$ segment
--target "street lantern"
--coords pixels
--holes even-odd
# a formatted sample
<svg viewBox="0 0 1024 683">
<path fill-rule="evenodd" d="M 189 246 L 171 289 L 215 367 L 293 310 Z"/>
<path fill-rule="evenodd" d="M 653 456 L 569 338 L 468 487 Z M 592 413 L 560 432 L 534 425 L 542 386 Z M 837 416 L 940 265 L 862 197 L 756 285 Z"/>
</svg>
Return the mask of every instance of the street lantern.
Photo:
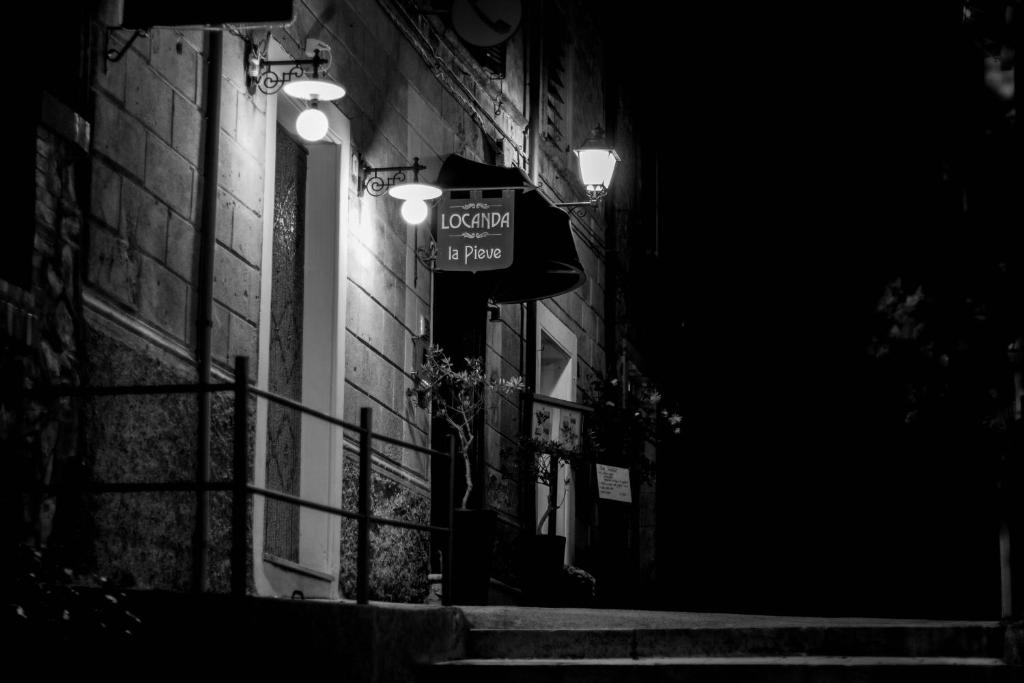
<svg viewBox="0 0 1024 683">
<path fill-rule="evenodd" d="M 414 158 L 412 166 L 378 167 L 368 166 L 360 155 L 359 160 L 360 175 L 357 192 L 360 197 L 366 191 L 372 196 L 381 196 L 386 191 L 389 196 L 403 201 L 400 211 L 402 218 L 409 224 L 416 225 L 424 221 L 430 212 L 426 202 L 440 197 L 442 193 L 441 189 L 433 185 L 420 182 L 418 172 L 425 170 L 425 166 L 419 163 L 419 157 Z M 413 172 L 413 182 L 405 182 L 405 174 L 408 170 Z"/>
<path fill-rule="evenodd" d="M 294 98 L 307 101 L 308 107 L 300 113 L 296 121 L 296 129 L 299 135 L 308 141 L 313 142 L 318 141 L 326 135 L 329 126 L 326 114 L 319 109 L 319 102 L 336 100 L 344 96 L 346 90 L 339 85 L 319 78 L 304 78 L 286 83 L 283 87 L 284 92 Z"/>
<path fill-rule="evenodd" d="M 605 195 L 610 185 L 616 164 L 619 160 L 618 155 L 606 141 L 603 129 L 599 126 L 593 129 L 590 136 L 579 149 L 574 150 L 578 158 L 581 179 L 591 200 L 596 200 Z"/>
<path fill-rule="evenodd" d="M 585 217 L 587 209 L 595 209 L 606 194 L 610 185 L 619 156 L 606 141 L 603 127 L 597 126 L 591 132 L 590 136 L 581 147 L 575 150 L 580 168 L 580 176 L 585 188 L 588 199 L 583 201 L 557 203 L 555 205 L 580 218 Z"/>
<path fill-rule="evenodd" d="M 427 201 L 435 199 L 441 196 L 442 192 L 440 188 L 419 182 L 397 184 L 388 190 L 388 194 L 392 197 L 403 201 L 400 211 L 403 218 L 409 224 L 416 225 L 427 219 L 428 211 Z"/>
<path fill-rule="evenodd" d="M 320 102 L 337 100 L 344 96 L 346 91 L 342 86 L 327 80 L 323 76 L 330 64 L 330 47 L 326 43 L 310 39 L 307 43 L 306 53 L 311 59 L 283 60 L 265 60 L 256 44 L 249 43 L 247 49 L 247 88 L 251 95 L 257 89 L 266 94 L 273 94 L 282 88 L 287 95 L 307 102 L 307 108 L 300 113 L 296 120 L 296 131 L 304 139 L 310 142 L 320 141 L 327 133 L 329 126 L 327 115 L 319 108 Z M 274 71 L 271 67 L 288 67 L 284 72 Z M 306 71 L 307 66 L 313 67 L 311 74 Z"/>
</svg>

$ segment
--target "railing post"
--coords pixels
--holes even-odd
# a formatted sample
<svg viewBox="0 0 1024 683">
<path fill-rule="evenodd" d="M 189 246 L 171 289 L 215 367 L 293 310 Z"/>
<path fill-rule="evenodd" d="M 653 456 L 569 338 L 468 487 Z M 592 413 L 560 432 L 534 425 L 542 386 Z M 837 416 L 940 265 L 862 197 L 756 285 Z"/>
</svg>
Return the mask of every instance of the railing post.
<svg viewBox="0 0 1024 683">
<path fill-rule="evenodd" d="M 558 495 L 558 490 L 560 474 L 560 461 L 556 458 L 548 454 L 548 471 L 549 475 L 548 508 L 549 512 L 547 522 L 547 534 L 552 537 L 556 535 L 557 531 Z"/>
<path fill-rule="evenodd" d="M 448 530 L 446 541 L 446 549 L 443 560 L 442 573 L 442 605 L 453 605 L 453 579 L 454 517 L 454 496 L 455 464 L 457 453 L 455 435 L 449 435 L 448 452 L 449 461 L 448 476 L 447 522 Z"/>
<path fill-rule="evenodd" d="M 999 533 L 998 537 L 1000 568 L 1000 615 L 1002 620 L 1008 622 L 1018 617 L 1020 610 L 1015 603 L 1014 590 L 1014 579 L 1019 576 L 1019 568 L 1014 566 L 1014 544 L 1017 526 L 1012 520 L 1019 517 L 1019 506 L 1017 502 L 1017 493 L 1020 489 L 1018 469 L 1011 464 L 1009 453 L 1018 454 L 1022 443 L 1021 434 L 1024 434 L 1024 420 L 1020 416 L 1024 411 L 1024 394 L 1017 397 L 1010 412 L 1011 416 L 1010 428 L 1007 433 L 1007 452 L 1001 456 L 998 481 L 999 497 Z M 1016 585 L 1017 592 L 1021 590 L 1021 585 Z"/>
<path fill-rule="evenodd" d="M 248 483 L 248 444 L 249 440 L 248 397 L 249 358 L 245 356 L 237 356 L 235 360 L 234 393 L 234 423 L 232 503 L 231 594 L 239 598 L 246 594 L 247 576 L 248 534 L 248 497 L 246 487 Z"/>
<path fill-rule="evenodd" d="M 1000 585 L 1001 619 L 1010 620 L 1014 615 L 1011 542 L 1010 529 L 1006 514 L 1007 503 L 1003 501 L 1002 505 L 999 535 L 1000 567 Z"/>
<path fill-rule="evenodd" d="M 360 428 L 359 463 L 360 467 L 359 476 L 359 510 L 357 552 L 357 604 L 368 604 L 368 583 L 370 567 L 369 519 L 371 506 L 371 451 L 372 429 L 372 413 L 371 408 L 365 407 L 360 410 Z"/>
</svg>

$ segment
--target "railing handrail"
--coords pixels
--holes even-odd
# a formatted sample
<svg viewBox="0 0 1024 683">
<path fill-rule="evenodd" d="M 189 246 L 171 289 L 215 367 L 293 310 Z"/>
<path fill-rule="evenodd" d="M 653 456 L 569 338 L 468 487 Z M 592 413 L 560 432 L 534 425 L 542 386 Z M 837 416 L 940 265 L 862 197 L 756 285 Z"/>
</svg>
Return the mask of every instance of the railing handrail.
<svg viewBox="0 0 1024 683">
<path fill-rule="evenodd" d="M 43 387 L 35 387 L 25 391 L 26 395 L 43 397 L 87 396 L 138 395 L 161 394 L 191 394 L 224 392 L 233 391 L 236 386 L 232 383 L 184 383 L 180 384 L 145 384 L 141 385 L 85 386 L 59 385 Z"/>
<path fill-rule="evenodd" d="M 249 391 L 255 395 L 279 404 L 318 418 L 351 431 L 362 433 L 363 429 L 361 426 L 333 416 L 305 405 L 299 402 L 276 393 L 249 385 Z M 371 433 L 372 439 L 406 448 L 421 453 L 443 457 L 448 457 L 449 453 L 378 433 Z"/>
<path fill-rule="evenodd" d="M 179 480 L 177 481 L 111 482 L 101 481 L 86 481 L 62 484 L 54 484 L 36 487 L 31 490 L 42 493 L 61 493 L 75 491 L 94 493 L 166 492 L 195 492 L 200 490 L 212 492 L 231 491 L 233 480 L 223 480 L 200 483 L 193 480 Z"/>
<path fill-rule="evenodd" d="M 248 391 L 254 395 L 314 417 L 318 418 L 340 427 L 353 431 L 363 433 L 363 428 L 359 425 L 349 422 L 305 405 L 293 399 L 256 387 L 252 385 L 248 385 Z"/>
<path fill-rule="evenodd" d="M 374 516 L 370 514 L 371 498 L 372 442 L 374 438 L 433 456 L 447 456 L 449 460 L 449 482 L 453 481 L 456 456 L 454 437 L 449 437 L 449 452 L 445 453 L 376 434 L 372 431 L 372 411 L 368 406 L 360 409 L 360 422 L 358 426 L 285 397 L 249 385 L 248 357 L 238 356 L 235 365 L 235 428 L 233 470 L 233 504 L 232 594 L 243 597 L 246 593 L 247 517 L 247 494 L 260 495 L 357 520 L 356 599 L 358 604 L 367 604 L 369 598 L 370 550 L 369 523 L 374 523 L 416 530 L 444 533 L 447 538 L 446 552 L 444 556 L 442 604 L 451 604 L 453 516 L 453 487 L 449 487 L 449 526 L 439 527 Z M 248 483 L 248 398 L 250 394 L 275 402 L 359 434 L 359 513 L 353 513 L 338 507 L 310 501 L 301 497 L 257 487 Z"/>
<path fill-rule="evenodd" d="M 248 357 L 238 356 L 235 365 L 235 381 L 227 383 L 196 383 L 107 386 L 56 386 L 30 389 L 26 393 L 31 396 L 100 396 L 209 393 L 232 391 L 235 396 L 233 474 L 230 480 L 211 481 L 79 482 L 72 484 L 40 486 L 38 491 L 55 492 L 72 490 L 100 493 L 163 492 L 200 492 L 233 491 L 232 515 L 231 592 L 237 596 L 246 594 L 248 545 L 248 495 L 258 495 L 358 521 L 357 578 L 357 603 L 368 603 L 369 550 L 369 524 L 374 523 L 420 531 L 445 534 L 447 538 L 447 551 L 444 556 L 442 603 L 451 604 L 453 486 L 456 454 L 454 437 L 449 437 L 449 451 L 445 452 L 372 432 L 371 408 L 361 409 L 361 424 L 356 425 L 275 393 L 255 387 L 248 382 Z M 359 512 L 354 512 L 279 491 L 258 487 L 249 483 L 249 438 L 248 398 L 251 394 L 360 434 L 360 481 Z M 374 439 L 425 454 L 449 458 L 449 525 L 444 527 L 370 515 L 370 477 L 372 457 L 371 444 Z"/>
<path fill-rule="evenodd" d="M 212 393 L 234 391 L 237 386 L 233 383 L 204 383 L 86 386 L 63 385 L 27 390 L 27 395 L 43 397 L 140 395 Z M 279 394 L 248 384 L 248 391 L 257 396 L 278 404 L 288 407 L 351 431 L 361 433 L 363 429 L 358 425 L 318 410 Z M 370 436 L 376 440 L 412 450 L 424 454 L 447 457 L 449 453 L 382 434 L 375 433 Z M 553 402 L 558 400 L 545 398 L 545 402 Z"/>
<path fill-rule="evenodd" d="M 338 515 L 346 518 L 358 520 L 363 518 L 362 514 L 331 505 L 313 502 L 294 495 L 275 490 L 250 485 L 246 487 L 249 493 L 263 496 L 284 502 L 292 503 L 320 511 Z M 367 518 L 371 522 L 403 527 L 415 530 L 443 533 L 447 532 L 447 527 L 440 527 L 409 522 L 402 520 L 378 517 L 371 515 Z"/>
</svg>

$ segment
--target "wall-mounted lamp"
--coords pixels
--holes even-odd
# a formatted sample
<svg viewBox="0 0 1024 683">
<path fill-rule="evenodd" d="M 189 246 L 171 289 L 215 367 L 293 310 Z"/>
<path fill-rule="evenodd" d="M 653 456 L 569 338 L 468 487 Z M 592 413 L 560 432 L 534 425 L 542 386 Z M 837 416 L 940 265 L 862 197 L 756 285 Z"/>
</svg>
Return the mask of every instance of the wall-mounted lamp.
<svg viewBox="0 0 1024 683">
<path fill-rule="evenodd" d="M 568 207 L 571 213 L 581 217 L 585 214 L 585 208 L 597 206 L 598 202 L 607 194 L 619 156 L 607 141 L 603 129 L 599 125 L 592 130 L 590 137 L 578 149 L 574 150 L 578 160 L 581 179 L 585 187 L 588 201 L 560 203 L 555 205 L 563 208 Z"/>
<path fill-rule="evenodd" d="M 388 167 L 371 167 L 359 156 L 359 183 L 357 193 L 360 197 L 366 191 L 372 196 L 381 196 L 385 191 L 392 197 L 402 200 L 401 215 L 406 222 L 415 225 L 424 221 L 429 213 L 426 202 L 440 197 L 442 193 L 441 189 L 435 186 L 419 182 L 418 173 L 427 168 L 420 164 L 418 157 L 414 158 L 412 166 Z M 405 182 L 407 170 L 413 172 L 413 182 Z"/>
<path fill-rule="evenodd" d="M 287 60 L 269 60 L 263 59 L 256 45 L 250 42 L 247 47 L 247 86 L 250 93 L 254 93 L 257 88 L 265 94 L 273 94 L 282 89 L 289 96 L 307 101 L 308 107 L 296 118 L 296 130 L 301 137 L 310 142 L 318 141 L 326 135 L 328 128 L 327 115 L 319 109 L 320 102 L 338 100 L 346 94 L 342 86 L 324 79 L 321 74 L 330 66 L 330 47 L 324 42 L 311 39 L 307 41 L 306 53 L 311 59 Z M 272 67 L 288 67 L 283 71 L 274 71 Z M 312 67 L 311 73 L 307 74 L 306 66 Z"/>
</svg>

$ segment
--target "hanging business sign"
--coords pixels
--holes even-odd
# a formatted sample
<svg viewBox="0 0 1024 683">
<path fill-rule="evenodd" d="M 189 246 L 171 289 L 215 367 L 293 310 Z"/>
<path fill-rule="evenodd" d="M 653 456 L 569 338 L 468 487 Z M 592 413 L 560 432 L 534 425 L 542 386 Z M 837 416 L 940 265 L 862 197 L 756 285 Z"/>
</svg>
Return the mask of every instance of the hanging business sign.
<svg viewBox="0 0 1024 683">
<path fill-rule="evenodd" d="M 439 202 L 437 216 L 437 269 L 443 271 L 469 271 L 473 272 L 508 268 L 513 263 L 515 190 L 509 189 L 499 190 L 476 189 L 445 191 Z"/>
<path fill-rule="evenodd" d="M 218 0 L 214 3 L 207 0 L 176 0 L 172 2 L 154 2 L 150 0 L 123 0 L 119 3 L 108 3 L 116 7 L 120 7 L 122 15 L 119 24 L 119 28 L 151 29 L 155 27 L 182 26 L 218 26 L 231 23 L 240 27 L 289 25 L 294 21 L 295 13 L 292 0 Z"/>
<path fill-rule="evenodd" d="M 598 494 L 600 499 L 619 501 L 629 503 L 631 502 L 631 492 L 629 476 L 629 469 L 611 466 L 596 464 Z"/>
</svg>

